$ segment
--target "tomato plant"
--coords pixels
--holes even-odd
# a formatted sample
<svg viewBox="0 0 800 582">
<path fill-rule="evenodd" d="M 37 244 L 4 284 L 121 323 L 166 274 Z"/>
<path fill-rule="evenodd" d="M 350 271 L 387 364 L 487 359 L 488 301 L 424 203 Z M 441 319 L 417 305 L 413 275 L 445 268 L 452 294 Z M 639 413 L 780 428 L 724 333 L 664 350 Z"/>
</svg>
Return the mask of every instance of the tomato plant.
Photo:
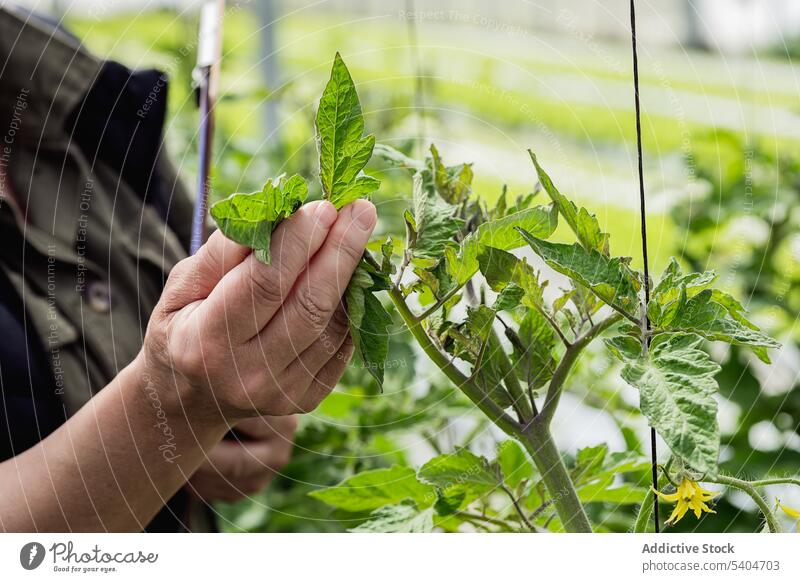
<svg viewBox="0 0 800 582">
<path fill-rule="evenodd" d="M 716 375 L 721 369 L 704 348 L 708 340 L 744 347 L 765 363 L 780 345 L 752 323 L 740 301 L 717 286 L 714 271 L 685 273 L 674 259 L 654 285 L 647 306 L 642 301 L 643 276 L 626 257 L 613 256 L 609 235 L 602 230 L 595 215 L 562 196 L 532 151 L 530 156 L 541 186 L 535 192 L 510 199 L 506 191 L 491 208 L 472 192 L 473 170 L 470 164 L 447 165 L 434 145 L 424 159 L 416 159 L 364 135 L 364 122 L 356 88 L 344 62 L 337 54 L 315 118 L 322 194 L 339 208 L 378 189 L 381 183 L 363 171 L 373 154 L 408 173 L 413 205 L 404 213 L 405 241 L 399 251 L 391 238 L 380 242 L 377 256 L 367 250 L 345 293 L 358 358 L 380 387 L 383 382 L 394 312 L 427 358 L 493 423 L 507 435 L 491 461 L 464 448 L 440 454 L 417 469 L 399 466 L 361 471 L 335 486 L 313 492 L 312 496 L 345 512 L 373 512 L 356 531 L 402 531 L 457 530 L 464 522 L 484 530 L 593 532 L 586 506 L 593 503 L 638 504 L 641 508 L 633 529 L 644 532 L 649 516 L 648 488 L 625 476 L 640 473 L 649 465 L 638 453 L 610 453 L 605 445 L 583 449 L 567 464 L 553 441 L 551 425 L 570 374 L 589 346 L 599 340 L 621 363 L 621 378 L 639 392 L 640 410 L 669 446 L 672 459 L 662 468 L 661 499 L 677 504 L 668 522 L 673 523 L 691 511 L 697 516 L 710 511 L 714 494 L 698 484 L 705 482 L 736 488 L 751 496 L 763 515 L 767 532 L 781 530 L 773 509 L 757 489 L 773 483 L 800 483 L 790 476 L 748 482 L 718 471 L 720 448 Z M 210 212 L 225 235 L 255 249 L 259 259 L 268 263 L 270 232 L 305 200 L 308 188 L 303 177 L 269 179 L 261 192 L 231 195 L 213 206 Z M 556 292 L 540 270 L 511 251 L 529 248 L 542 264 L 561 276 L 564 288 Z M 570 229 L 574 242 L 567 244 L 549 240 L 562 220 Z"/>
</svg>

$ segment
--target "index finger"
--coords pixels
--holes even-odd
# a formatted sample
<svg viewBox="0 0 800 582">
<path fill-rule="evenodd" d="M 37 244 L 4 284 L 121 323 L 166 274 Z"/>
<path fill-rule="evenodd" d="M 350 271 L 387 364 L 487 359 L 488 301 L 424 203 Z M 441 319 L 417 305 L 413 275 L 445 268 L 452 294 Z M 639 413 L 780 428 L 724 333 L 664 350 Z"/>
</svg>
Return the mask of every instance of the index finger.
<svg viewBox="0 0 800 582">
<path fill-rule="evenodd" d="M 257 335 L 279 309 L 291 290 L 297 278 L 322 245 L 337 216 L 336 210 L 330 202 L 321 201 L 306 205 L 280 224 L 273 234 L 271 246 L 272 261 L 270 265 L 263 264 L 252 254 L 225 275 L 198 309 L 203 332 L 215 336 L 228 336 L 231 344 L 241 344 Z"/>
<path fill-rule="evenodd" d="M 331 318 L 339 305 L 351 277 L 362 257 L 365 248 L 377 220 L 375 207 L 367 200 L 358 200 L 342 209 L 336 222 L 322 247 L 309 263 L 307 269 L 299 276 L 289 297 L 278 312 L 254 341 L 258 342 L 263 353 L 269 355 L 269 361 L 280 369 L 285 367 L 324 333 Z"/>
</svg>

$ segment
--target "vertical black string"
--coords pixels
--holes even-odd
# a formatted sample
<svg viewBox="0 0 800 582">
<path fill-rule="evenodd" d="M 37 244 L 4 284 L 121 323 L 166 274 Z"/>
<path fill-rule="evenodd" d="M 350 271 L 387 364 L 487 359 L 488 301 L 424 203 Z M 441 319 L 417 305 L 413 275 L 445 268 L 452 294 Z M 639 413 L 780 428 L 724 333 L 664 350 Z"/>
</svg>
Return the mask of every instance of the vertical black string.
<svg viewBox="0 0 800 582">
<path fill-rule="evenodd" d="M 636 29 L 635 0 L 630 0 L 631 39 L 632 43 L 633 73 L 636 127 L 638 172 L 639 184 L 642 252 L 644 267 L 644 289 L 645 301 L 642 315 L 644 320 L 643 333 L 643 349 L 649 349 L 650 340 L 649 333 L 651 326 L 647 311 L 647 306 L 650 300 L 650 285 L 646 219 L 646 204 L 643 171 L 643 155 L 639 87 L 638 58 Z M 650 436 L 652 481 L 654 490 L 658 488 L 657 443 L 655 429 L 651 427 Z M 658 496 L 653 492 L 653 511 L 655 530 L 656 534 L 660 532 Z"/>
</svg>

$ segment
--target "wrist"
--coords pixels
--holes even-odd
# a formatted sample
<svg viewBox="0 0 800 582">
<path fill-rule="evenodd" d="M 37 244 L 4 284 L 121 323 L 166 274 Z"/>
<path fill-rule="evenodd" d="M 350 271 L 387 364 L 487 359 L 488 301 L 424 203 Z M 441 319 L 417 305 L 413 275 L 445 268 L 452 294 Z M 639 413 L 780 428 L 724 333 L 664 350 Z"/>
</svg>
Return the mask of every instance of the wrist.
<svg viewBox="0 0 800 582">
<path fill-rule="evenodd" d="M 173 368 L 150 355 L 144 348 L 126 370 L 135 377 L 134 384 L 139 392 L 139 396 L 152 408 L 157 422 L 165 423 L 167 418 L 189 425 L 192 432 L 199 435 L 210 434 L 224 435 L 231 425 L 223 416 L 211 393 L 199 386 L 195 386 Z"/>
</svg>

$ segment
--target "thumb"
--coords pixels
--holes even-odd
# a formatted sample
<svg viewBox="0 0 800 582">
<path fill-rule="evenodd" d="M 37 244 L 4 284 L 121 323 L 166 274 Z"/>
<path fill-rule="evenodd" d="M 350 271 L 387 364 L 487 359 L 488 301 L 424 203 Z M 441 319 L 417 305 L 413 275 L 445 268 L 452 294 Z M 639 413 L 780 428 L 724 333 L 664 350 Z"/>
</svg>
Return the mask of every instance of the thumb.
<svg viewBox="0 0 800 582">
<path fill-rule="evenodd" d="M 219 231 L 215 231 L 196 254 L 180 261 L 171 271 L 161 298 L 163 312 L 168 314 L 181 309 L 192 303 L 206 298 L 223 277 L 227 273 L 241 262 L 250 254 L 251 250 L 228 239 Z"/>
</svg>

